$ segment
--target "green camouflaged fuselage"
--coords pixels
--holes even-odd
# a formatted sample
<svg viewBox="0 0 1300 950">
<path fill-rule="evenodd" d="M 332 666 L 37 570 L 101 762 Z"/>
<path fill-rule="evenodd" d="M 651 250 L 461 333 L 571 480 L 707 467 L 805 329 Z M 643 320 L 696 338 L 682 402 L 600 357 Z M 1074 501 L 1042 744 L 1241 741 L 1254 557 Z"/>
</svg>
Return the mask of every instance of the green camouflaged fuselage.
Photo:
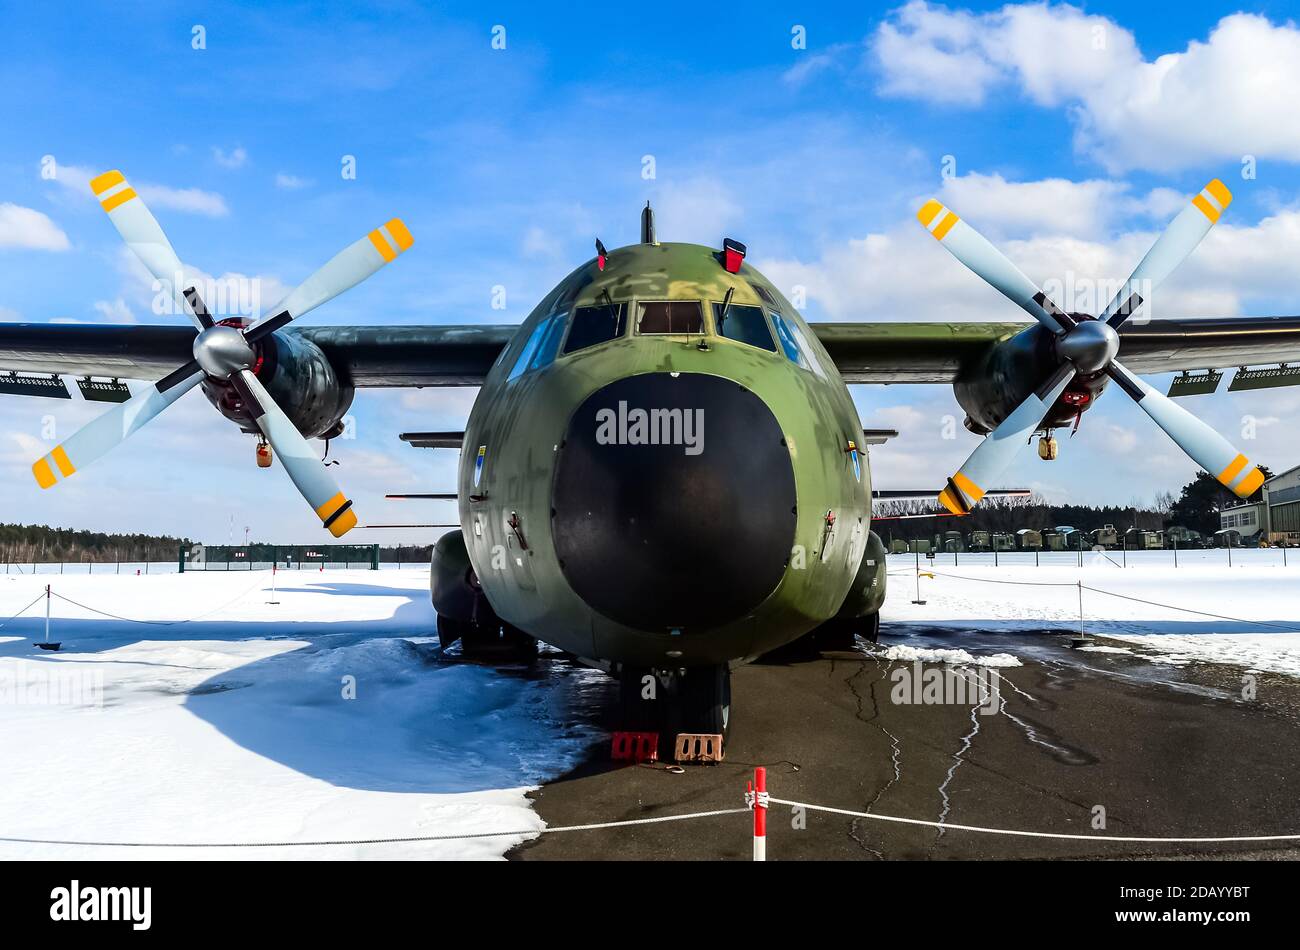
<svg viewBox="0 0 1300 950">
<path fill-rule="evenodd" d="M 594 259 L 571 273 L 534 309 L 488 375 L 468 420 L 459 475 L 460 518 L 471 562 L 491 606 L 502 619 L 540 639 L 583 657 L 643 666 L 715 663 L 753 657 L 793 640 L 840 612 L 862 561 L 870 524 L 870 478 L 857 411 L 836 367 L 790 302 L 754 268 L 744 264 L 737 275 L 726 272 L 715 249 L 687 244 L 641 244 L 612 251 L 602 272 Z M 707 374 L 736 382 L 758 397 L 775 418 L 788 450 L 796 500 L 795 511 L 746 510 L 746 519 L 789 519 L 793 536 L 787 563 L 769 593 L 745 616 L 711 627 L 658 627 L 617 621 L 595 609 L 573 590 L 558 556 L 553 530 L 553 495 L 557 464 L 573 414 L 591 395 L 614 382 L 643 374 Z M 628 328 L 621 338 L 559 357 L 547 367 L 506 380 L 535 326 L 554 312 L 609 302 L 628 304 Z M 730 288 L 733 304 L 773 308 L 804 331 L 819 365 L 815 371 L 798 366 L 784 355 L 713 335 L 712 302 L 721 303 Z M 701 300 L 708 315 L 707 348 L 701 348 L 701 335 L 638 335 L 635 328 L 638 301 Z M 728 490 L 742 496 L 768 476 L 741 452 L 726 460 Z M 680 550 L 699 572 L 710 572 L 719 560 L 740 554 L 723 544 L 711 550 Z M 709 416 L 706 434 L 729 421 Z M 605 499 L 593 496 L 588 504 L 598 512 Z M 850 441 L 861 454 L 856 473 Z M 670 603 L 675 591 L 666 588 L 659 595 Z"/>
</svg>

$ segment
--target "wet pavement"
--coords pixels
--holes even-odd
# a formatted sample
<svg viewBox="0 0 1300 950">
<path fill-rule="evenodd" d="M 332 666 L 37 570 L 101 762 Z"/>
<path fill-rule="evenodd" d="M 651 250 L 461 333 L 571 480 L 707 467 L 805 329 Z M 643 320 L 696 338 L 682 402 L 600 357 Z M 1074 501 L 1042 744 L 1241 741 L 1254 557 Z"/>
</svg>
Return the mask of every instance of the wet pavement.
<svg viewBox="0 0 1300 950">
<path fill-rule="evenodd" d="M 869 813 L 969 825 L 1087 835 L 1208 836 L 1300 834 L 1300 681 L 1208 663 L 1173 666 L 1139 654 L 1078 651 L 1060 630 L 961 633 L 950 627 L 894 624 L 877 648 L 741 667 L 733 676 L 733 728 L 724 763 L 672 772 L 660 766 L 614 766 L 603 747 L 589 762 L 533 794 L 538 811 L 551 826 L 568 825 L 738 807 L 755 764 L 767 766 L 772 796 Z M 990 859 L 1111 857 L 1299 857 L 1295 843 L 1135 844 L 1007 837 L 905 825 L 773 806 L 769 820 L 768 859 Z M 542 836 L 510 853 L 515 859 L 749 859 L 751 850 L 750 816 L 738 814 L 679 822 Z M 1011 653 L 1024 664 L 958 679 L 928 672 L 952 667 L 884 658 L 886 648 L 963 649 L 978 655 Z M 614 705 L 614 690 L 591 685 L 580 716 L 609 716 Z"/>
</svg>

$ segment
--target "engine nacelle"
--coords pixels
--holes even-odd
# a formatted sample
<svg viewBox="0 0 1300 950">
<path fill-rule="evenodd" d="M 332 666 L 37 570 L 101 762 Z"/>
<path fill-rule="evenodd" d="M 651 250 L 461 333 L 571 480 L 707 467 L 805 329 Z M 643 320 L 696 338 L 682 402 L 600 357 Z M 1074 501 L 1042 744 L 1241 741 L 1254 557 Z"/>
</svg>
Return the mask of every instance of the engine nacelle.
<svg viewBox="0 0 1300 950">
<path fill-rule="evenodd" d="M 319 347 L 296 334 L 281 331 L 272 334 L 255 345 L 256 360 L 254 372 L 277 404 L 305 438 L 333 438 L 342 433 L 342 421 L 354 399 L 355 388 L 342 378 Z M 224 380 L 205 378 L 202 382 L 203 393 L 220 412 L 247 432 L 258 432 L 257 427 L 234 389 Z"/>
<path fill-rule="evenodd" d="M 1046 380 L 1061 362 L 1056 353 L 1054 334 L 1041 325 L 1035 324 L 991 347 L 982 359 L 965 370 L 954 383 L 954 396 L 967 414 L 967 428 L 978 434 L 987 434 L 1010 415 L 1018 405 Z M 1076 376 L 1044 419 L 1044 429 L 1070 425 L 1079 412 L 1086 411 L 1105 388 L 1109 378 L 1103 373 Z M 1084 319 L 1087 315 L 1078 314 L 1075 319 Z"/>
</svg>

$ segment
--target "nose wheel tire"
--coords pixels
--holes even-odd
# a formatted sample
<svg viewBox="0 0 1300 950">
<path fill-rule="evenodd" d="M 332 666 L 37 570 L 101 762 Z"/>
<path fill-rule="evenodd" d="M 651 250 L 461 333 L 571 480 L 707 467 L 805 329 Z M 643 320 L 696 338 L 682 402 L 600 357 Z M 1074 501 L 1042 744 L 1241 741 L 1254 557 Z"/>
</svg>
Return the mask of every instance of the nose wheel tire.
<svg viewBox="0 0 1300 950">
<path fill-rule="evenodd" d="M 620 674 L 620 704 L 617 729 L 633 731 L 653 731 L 661 734 L 661 749 L 670 749 L 678 734 L 685 733 L 728 736 L 731 723 L 731 672 L 725 663 L 667 671 L 625 667 Z"/>
<path fill-rule="evenodd" d="M 680 727 L 676 729 L 678 733 L 720 734 L 726 739 L 729 733 L 731 704 L 731 679 L 730 670 L 725 664 L 688 669 L 684 676 L 679 676 L 679 701 L 678 706 Z"/>
</svg>

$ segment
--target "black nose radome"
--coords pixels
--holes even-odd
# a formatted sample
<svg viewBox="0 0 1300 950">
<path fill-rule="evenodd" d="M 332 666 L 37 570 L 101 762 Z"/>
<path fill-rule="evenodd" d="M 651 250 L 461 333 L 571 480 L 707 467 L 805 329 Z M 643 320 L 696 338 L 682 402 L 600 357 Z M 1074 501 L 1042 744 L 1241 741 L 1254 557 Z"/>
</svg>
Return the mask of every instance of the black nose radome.
<svg viewBox="0 0 1300 950">
<path fill-rule="evenodd" d="M 691 629 L 715 626 L 743 617 L 771 593 L 781 578 L 793 544 L 796 495 L 791 456 L 774 415 L 758 396 L 733 380 L 701 374 L 652 373 L 625 378 L 596 391 L 574 413 L 559 452 L 553 489 L 553 538 L 564 575 L 575 592 L 604 616 L 640 630 Z"/>
</svg>

